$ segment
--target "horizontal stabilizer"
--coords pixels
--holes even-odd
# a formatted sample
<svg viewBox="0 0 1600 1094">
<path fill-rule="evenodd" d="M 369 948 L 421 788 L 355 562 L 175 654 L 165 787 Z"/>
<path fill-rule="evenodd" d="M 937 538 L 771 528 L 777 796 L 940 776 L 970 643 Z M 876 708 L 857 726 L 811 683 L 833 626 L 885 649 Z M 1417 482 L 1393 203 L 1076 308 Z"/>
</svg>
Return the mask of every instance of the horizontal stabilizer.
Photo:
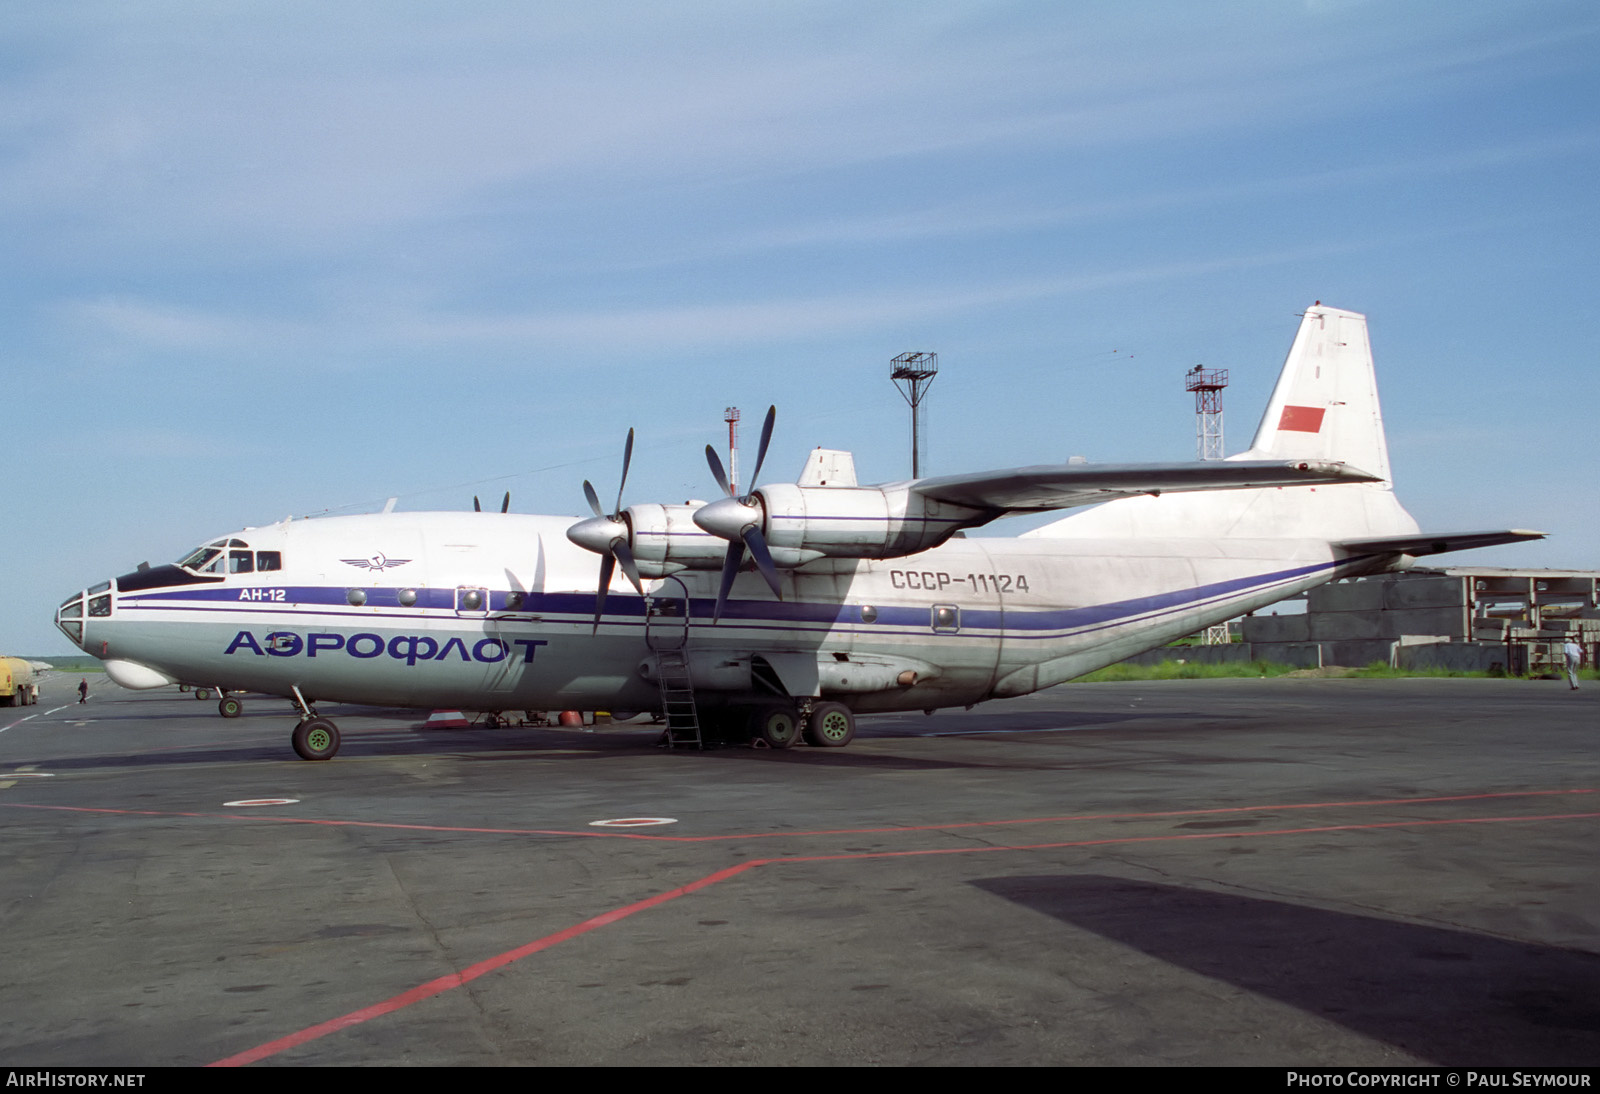
<svg viewBox="0 0 1600 1094">
<path fill-rule="evenodd" d="M 1379 478 L 1340 462 L 1321 460 L 1230 460 L 1166 464 L 1083 464 L 1045 465 L 982 473 L 915 480 L 910 487 L 911 492 L 939 501 L 981 510 L 1016 513 L 1042 512 L 1100 503 L 1125 497 L 1176 492 L 1373 482 Z"/>
<path fill-rule="evenodd" d="M 1341 541 L 1333 545 L 1348 551 L 1360 553 L 1393 553 L 1421 556 L 1545 538 L 1546 533 L 1527 530 L 1503 530 L 1460 533 L 1428 534 Z"/>
</svg>

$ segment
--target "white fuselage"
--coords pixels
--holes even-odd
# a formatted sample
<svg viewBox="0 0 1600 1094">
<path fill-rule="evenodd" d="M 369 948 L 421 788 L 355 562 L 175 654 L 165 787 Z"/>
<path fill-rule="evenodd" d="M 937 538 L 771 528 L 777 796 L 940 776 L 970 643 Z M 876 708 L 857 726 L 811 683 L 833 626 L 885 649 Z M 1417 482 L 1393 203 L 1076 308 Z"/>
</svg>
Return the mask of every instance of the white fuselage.
<svg viewBox="0 0 1600 1094">
<path fill-rule="evenodd" d="M 760 692 L 751 670 L 770 669 L 794 698 L 828 697 L 862 711 L 929 709 L 1025 693 L 1055 684 L 1327 581 L 1382 564 L 1372 557 L 1347 557 L 1323 539 L 1037 536 L 1019 539 L 960 538 L 914 556 L 891 560 L 825 559 L 782 574 L 783 600 L 774 599 L 757 574 L 741 573 L 720 623 L 711 623 L 718 575 L 692 571 L 648 582 L 644 599 L 618 578 L 609 590 L 602 622 L 593 626 L 597 559 L 565 537 L 573 518 L 493 514 L 413 513 L 300 520 L 242 531 L 228 538 L 258 555 L 272 551 L 277 570 L 179 575 L 186 583 L 121 591 L 139 575 L 120 578 L 110 600 L 82 618 L 81 646 L 112 664 L 149 670 L 148 682 L 177 681 L 331 701 L 480 710 L 553 709 L 653 709 L 661 698 L 653 677 L 653 647 L 684 645 L 701 696 L 732 703 Z"/>
</svg>

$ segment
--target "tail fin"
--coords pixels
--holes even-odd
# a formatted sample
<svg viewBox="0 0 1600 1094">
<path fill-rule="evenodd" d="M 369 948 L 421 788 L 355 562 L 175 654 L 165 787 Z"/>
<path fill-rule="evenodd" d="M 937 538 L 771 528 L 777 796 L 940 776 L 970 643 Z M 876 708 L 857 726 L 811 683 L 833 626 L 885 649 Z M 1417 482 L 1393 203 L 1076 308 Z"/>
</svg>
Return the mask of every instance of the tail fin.
<svg viewBox="0 0 1600 1094">
<path fill-rule="evenodd" d="M 1365 315 L 1324 306 L 1318 302 L 1305 314 L 1249 451 L 1235 459 L 1304 458 L 1340 461 L 1392 483 Z"/>
</svg>

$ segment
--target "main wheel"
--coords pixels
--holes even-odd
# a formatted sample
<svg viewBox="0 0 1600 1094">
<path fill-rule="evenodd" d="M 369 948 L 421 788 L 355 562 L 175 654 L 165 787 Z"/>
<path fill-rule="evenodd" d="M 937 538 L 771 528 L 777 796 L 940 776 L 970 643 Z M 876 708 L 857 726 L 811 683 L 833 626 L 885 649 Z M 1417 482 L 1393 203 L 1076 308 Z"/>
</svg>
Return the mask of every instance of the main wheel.
<svg viewBox="0 0 1600 1094">
<path fill-rule="evenodd" d="M 240 717 L 242 713 L 242 701 L 234 697 L 224 696 L 218 703 L 219 714 L 223 717 L 231 719 Z"/>
<path fill-rule="evenodd" d="M 772 748 L 782 749 L 791 747 L 800 737 L 800 726 L 797 711 L 791 706 L 774 704 L 755 708 L 751 715 L 749 725 L 753 738 Z"/>
<path fill-rule="evenodd" d="M 856 728 L 853 712 L 843 704 L 825 701 L 814 706 L 805 727 L 805 738 L 808 744 L 817 747 L 843 747 L 853 740 Z"/>
<path fill-rule="evenodd" d="M 195 698 L 202 701 L 207 700 L 211 697 L 211 692 L 209 688 L 195 688 Z"/>
<path fill-rule="evenodd" d="M 338 753 L 340 742 L 339 732 L 331 720 L 318 717 L 299 722 L 292 735 L 292 744 L 296 753 L 304 760 L 328 760 Z"/>
</svg>

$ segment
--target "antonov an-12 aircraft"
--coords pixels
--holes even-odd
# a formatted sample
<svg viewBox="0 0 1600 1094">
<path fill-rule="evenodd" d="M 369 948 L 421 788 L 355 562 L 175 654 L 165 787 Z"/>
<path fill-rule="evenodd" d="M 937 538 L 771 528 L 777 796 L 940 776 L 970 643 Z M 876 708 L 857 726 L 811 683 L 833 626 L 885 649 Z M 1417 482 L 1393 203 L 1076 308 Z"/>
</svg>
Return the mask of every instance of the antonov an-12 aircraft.
<svg viewBox="0 0 1600 1094">
<path fill-rule="evenodd" d="M 143 568 L 73 595 L 57 610 L 57 625 L 124 687 L 142 689 L 183 682 L 219 687 L 225 716 L 239 713 L 239 690 L 286 696 L 301 714 L 291 742 L 304 759 L 330 759 L 340 747 L 337 727 L 314 708 L 317 701 L 468 710 L 641 710 L 665 714 L 668 743 L 699 744 L 712 735 L 773 746 L 849 744 L 859 713 L 962 707 L 1049 687 L 1337 578 L 1402 568 L 1421 555 L 1540 537 L 1527 531 L 1424 534 L 1394 496 L 1364 315 L 1317 304 L 1306 312 L 1250 449 L 1225 460 L 1179 464 L 1045 465 L 859 487 L 849 453 L 814 450 L 799 480 L 735 493 L 709 445 L 710 468 L 727 496 L 710 503 L 621 505 L 607 512 L 585 482 L 592 519 L 479 512 L 396 513 L 305 519 L 241 530 L 199 547 L 174 564 Z M 966 538 L 964 531 L 1005 516 L 1095 505 L 1016 538 Z M 757 482 L 774 426 L 769 412 L 752 481 Z M 620 476 L 625 484 L 633 437 L 630 431 Z"/>
</svg>

